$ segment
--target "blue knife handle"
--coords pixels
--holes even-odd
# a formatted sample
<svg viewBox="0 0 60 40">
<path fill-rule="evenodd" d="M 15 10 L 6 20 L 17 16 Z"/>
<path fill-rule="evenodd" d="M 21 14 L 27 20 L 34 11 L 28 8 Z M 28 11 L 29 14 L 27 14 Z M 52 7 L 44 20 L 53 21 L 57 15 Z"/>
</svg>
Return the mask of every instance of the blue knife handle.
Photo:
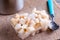
<svg viewBox="0 0 60 40">
<path fill-rule="evenodd" d="M 54 9 L 53 4 L 53 0 L 48 0 L 48 4 L 49 10 L 51 17 L 53 15 L 54 17 Z"/>
</svg>

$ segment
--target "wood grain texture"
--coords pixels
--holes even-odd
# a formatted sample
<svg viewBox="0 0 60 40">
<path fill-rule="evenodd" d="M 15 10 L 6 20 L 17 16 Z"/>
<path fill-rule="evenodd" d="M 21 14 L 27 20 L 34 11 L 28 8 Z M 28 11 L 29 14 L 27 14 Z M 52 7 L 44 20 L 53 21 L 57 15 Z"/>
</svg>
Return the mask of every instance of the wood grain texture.
<svg viewBox="0 0 60 40">
<path fill-rule="evenodd" d="M 10 20 L 15 14 L 11 15 L 0 15 L 0 40 L 21 40 L 23 39 L 20 39 L 17 35 L 15 31 L 12 27 L 10 23 Z M 35 6 L 38 10 L 46 10 L 47 12 L 47 2 L 46 4 L 47 0 L 24 0 L 25 2 L 24 8 L 21 10 L 20 11 L 19 15 L 20 13 L 29 12 L 30 13 Z M 59 29 L 51 33 L 47 33 L 45 32 L 37 34 L 33 37 L 31 37 L 31 36 L 23 40 L 54 40 L 55 40 L 60 38 L 60 27 Z M 55 22 L 60 25 L 60 10 L 56 5 L 54 1 L 54 5 L 55 15 Z"/>
</svg>

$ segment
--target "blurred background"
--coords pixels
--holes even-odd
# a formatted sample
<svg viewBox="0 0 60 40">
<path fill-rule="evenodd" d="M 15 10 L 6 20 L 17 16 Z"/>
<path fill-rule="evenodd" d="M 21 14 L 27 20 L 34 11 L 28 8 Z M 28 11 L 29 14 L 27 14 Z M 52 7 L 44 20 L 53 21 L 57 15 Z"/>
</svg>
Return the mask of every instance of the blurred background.
<svg viewBox="0 0 60 40">
<path fill-rule="evenodd" d="M 60 6 L 60 0 L 56 0 L 56 1 Z"/>
<path fill-rule="evenodd" d="M 60 0 L 54 0 L 54 1 L 58 8 L 59 7 L 60 9 Z"/>
</svg>

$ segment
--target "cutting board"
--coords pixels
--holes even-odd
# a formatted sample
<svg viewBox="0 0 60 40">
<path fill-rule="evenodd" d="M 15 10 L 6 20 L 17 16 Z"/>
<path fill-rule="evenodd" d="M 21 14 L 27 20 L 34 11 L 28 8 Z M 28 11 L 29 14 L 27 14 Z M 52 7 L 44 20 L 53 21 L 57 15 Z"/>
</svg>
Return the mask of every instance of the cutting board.
<svg viewBox="0 0 60 40">
<path fill-rule="evenodd" d="M 17 35 L 15 31 L 12 27 L 10 23 L 10 19 L 16 14 L 11 14 L 13 15 L 0 15 L 0 40 L 21 40 L 23 39 L 20 39 Z M 48 13 L 47 6 L 47 0 L 24 0 L 24 8 L 18 12 L 21 12 L 19 14 L 27 12 L 29 13 L 34 9 L 32 8 L 37 8 L 37 10 L 46 10 Z M 60 38 L 60 27 L 59 29 L 55 31 L 50 33 L 44 32 L 37 34 L 34 36 L 30 36 L 27 38 L 23 40 L 54 40 L 55 40 Z M 55 14 L 55 22 L 60 25 L 60 9 L 56 4 L 56 2 L 54 2 L 54 6 Z"/>
</svg>

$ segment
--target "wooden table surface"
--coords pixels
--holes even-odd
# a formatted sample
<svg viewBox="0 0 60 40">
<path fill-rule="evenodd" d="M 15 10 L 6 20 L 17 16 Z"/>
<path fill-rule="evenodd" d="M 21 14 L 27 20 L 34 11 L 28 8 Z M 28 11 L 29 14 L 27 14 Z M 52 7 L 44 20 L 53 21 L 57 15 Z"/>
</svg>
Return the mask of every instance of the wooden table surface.
<svg viewBox="0 0 60 40">
<path fill-rule="evenodd" d="M 0 40 L 21 40 L 23 39 L 20 39 L 17 35 L 15 31 L 12 27 L 10 23 L 11 16 L 12 18 L 15 14 L 11 15 L 0 15 Z M 47 2 L 46 4 L 47 0 L 24 0 L 25 2 L 24 8 L 20 11 L 20 13 L 29 12 L 30 13 L 35 6 L 38 10 L 46 10 L 47 12 Z M 55 40 L 56 40 L 60 38 L 60 27 L 59 29 L 51 33 L 47 33 L 45 32 L 37 34 L 33 37 L 31 37 L 31 36 L 23 40 Z M 58 6 L 57 7 L 54 1 L 54 5 L 55 15 L 55 22 L 60 25 L 60 10 Z"/>
</svg>

